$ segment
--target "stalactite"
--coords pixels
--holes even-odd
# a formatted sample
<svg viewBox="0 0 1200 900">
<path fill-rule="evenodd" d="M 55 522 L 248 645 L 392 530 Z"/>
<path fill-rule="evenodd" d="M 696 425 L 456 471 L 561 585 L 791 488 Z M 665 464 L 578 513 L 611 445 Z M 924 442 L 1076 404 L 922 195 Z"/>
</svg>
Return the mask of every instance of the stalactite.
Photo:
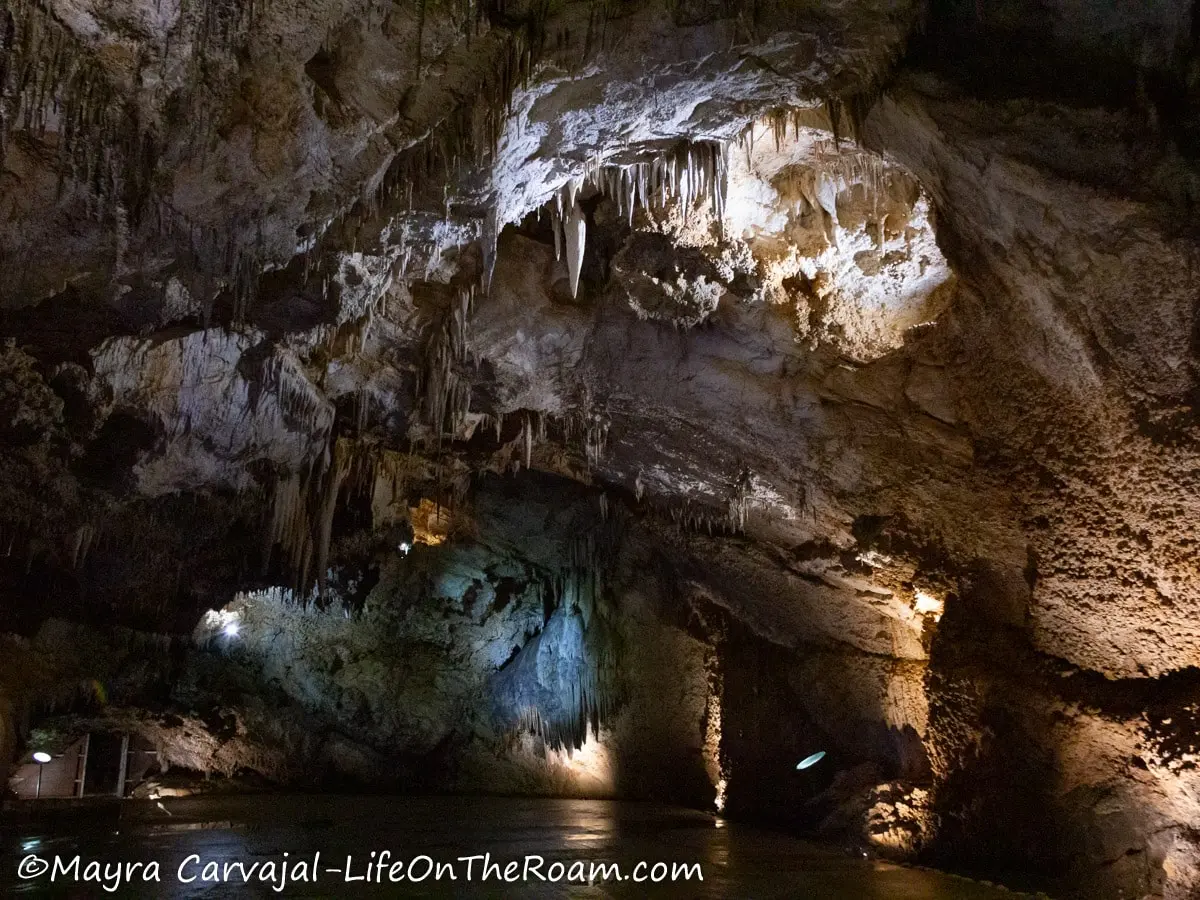
<svg viewBox="0 0 1200 900">
<path fill-rule="evenodd" d="M 556 261 L 561 261 L 562 255 L 562 242 L 563 238 L 562 231 L 563 226 L 562 217 L 562 196 L 561 192 L 556 192 L 550 208 L 552 230 L 554 234 L 555 248 L 555 255 Z"/>
<path fill-rule="evenodd" d="M 728 508 L 728 518 L 732 527 L 739 531 L 744 531 L 746 518 L 749 510 L 753 487 L 753 475 L 748 471 L 743 470 L 737 478 Z"/>
<path fill-rule="evenodd" d="M 485 295 L 489 292 L 496 262 L 499 229 L 496 209 L 493 205 L 484 216 L 481 241 L 483 261 L 483 270 L 481 278 L 481 286 Z"/>
<path fill-rule="evenodd" d="M 588 171 L 582 182 L 571 179 L 550 201 L 550 215 L 556 250 L 556 259 L 561 259 L 565 243 L 572 296 L 576 296 L 586 241 L 586 220 L 577 199 L 583 185 L 594 188 L 617 205 L 619 213 L 631 223 L 636 208 L 662 209 L 674 201 L 688 216 L 697 202 L 707 201 L 718 223 L 723 227 L 728 191 L 728 144 L 713 142 L 690 142 L 682 145 L 647 162 L 624 165 L 603 165 Z"/>
<path fill-rule="evenodd" d="M 523 452 L 524 467 L 527 470 L 531 469 L 531 465 L 533 442 L 533 429 L 531 420 L 528 413 L 522 423 L 521 441 Z"/>
<path fill-rule="evenodd" d="M 344 442 L 338 441 L 334 448 L 332 464 L 323 474 L 321 488 L 321 498 L 317 528 L 317 550 L 316 554 L 317 582 L 320 594 L 324 595 L 327 585 L 328 562 L 333 520 L 342 486 L 350 470 L 352 459 L 348 448 Z"/>
<path fill-rule="evenodd" d="M 620 506 L 609 506 L 604 494 L 599 498 L 609 511 L 595 527 L 570 540 L 562 567 L 546 574 L 544 591 L 550 600 L 543 631 L 526 646 L 513 664 L 496 675 L 498 696 L 505 698 L 504 714 L 512 726 L 539 735 L 550 748 L 572 750 L 582 747 L 590 730 L 594 735 L 616 713 L 622 699 L 621 644 L 613 595 L 608 585 L 608 573 L 616 563 L 626 523 Z M 554 663 L 548 668 L 544 662 L 548 658 Z"/>
<path fill-rule="evenodd" d="M 61 193 L 70 187 L 81 191 L 89 216 L 105 222 L 123 210 L 131 231 L 145 225 L 157 226 L 159 202 L 151 200 L 163 142 L 144 120 L 138 99 L 120 94 L 94 52 L 57 18 L 45 0 L 10 0 L 0 12 L 0 170 L 10 138 L 19 130 L 40 139 L 54 131 Z M 183 0 L 173 40 L 189 41 L 194 48 L 188 64 L 202 67 L 211 52 L 233 58 L 253 33 L 256 17 L 269 0 Z M 207 146 L 217 122 L 198 106 L 191 111 L 192 145 Z M 161 236 L 155 227 L 150 236 Z"/>
<path fill-rule="evenodd" d="M 455 435 L 460 431 L 470 411 L 471 383 L 459 370 L 467 361 L 468 323 L 473 310 L 475 293 L 474 288 L 459 290 L 457 297 L 429 330 L 422 356 L 422 364 L 417 382 L 417 403 L 439 446 L 445 434 Z"/>
<path fill-rule="evenodd" d="M 277 545 L 286 555 L 285 569 L 292 575 L 293 590 L 305 595 L 315 585 L 318 596 L 325 596 L 333 519 L 344 488 L 356 465 L 354 445 L 345 439 L 338 439 L 298 471 L 285 474 L 276 479 L 269 509 L 269 522 L 265 530 L 264 573 L 269 568 L 273 549 Z"/>
<path fill-rule="evenodd" d="M 575 192 L 573 184 L 569 189 L 570 198 L 567 204 L 567 216 L 564 223 L 566 251 L 570 286 L 572 297 L 577 296 L 578 287 L 586 239 L 586 221 L 583 211 L 575 197 Z"/>
<path fill-rule="evenodd" d="M 86 563 L 87 554 L 95 538 L 95 528 L 88 523 L 79 527 L 75 533 L 72 554 L 72 568 L 77 570 Z"/>
<path fill-rule="evenodd" d="M 586 459 L 590 470 L 598 467 L 605 452 L 610 424 L 607 417 L 592 412 L 588 417 L 584 442 Z"/>
</svg>

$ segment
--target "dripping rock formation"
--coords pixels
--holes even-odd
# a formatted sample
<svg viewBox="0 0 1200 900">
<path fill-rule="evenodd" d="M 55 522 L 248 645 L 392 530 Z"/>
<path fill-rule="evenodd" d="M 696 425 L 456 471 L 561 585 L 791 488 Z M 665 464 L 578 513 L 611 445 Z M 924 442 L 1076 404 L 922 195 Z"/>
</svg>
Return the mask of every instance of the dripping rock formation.
<svg viewBox="0 0 1200 900">
<path fill-rule="evenodd" d="M 64 745 L 85 732 L 129 733 L 154 749 L 161 772 L 291 784 L 663 799 L 807 831 L 860 851 L 1001 878 L 1016 872 L 1064 897 L 1184 899 L 1200 893 L 1200 230 L 1200 10 L 1185 0 L 843 0 L 0 0 L 0 715 L 0 759 L 16 771 L 38 740 Z M 821 765 L 797 772 L 796 761 L 824 749 Z"/>
</svg>

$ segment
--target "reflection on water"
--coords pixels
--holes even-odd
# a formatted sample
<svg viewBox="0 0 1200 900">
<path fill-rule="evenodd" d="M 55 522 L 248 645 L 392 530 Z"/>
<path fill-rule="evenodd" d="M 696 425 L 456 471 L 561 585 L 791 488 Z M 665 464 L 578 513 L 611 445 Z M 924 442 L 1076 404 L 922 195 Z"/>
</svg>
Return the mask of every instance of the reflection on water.
<svg viewBox="0 0 1200 900">
<path fill-rule="evenodd" d="M 715 819 L 702 813 L 650 805 L 596 801 L 489 798 L 430 798 L 279 795 L 275 796 L 186 798 L 164 801 L 165 812 L 152 802 L 123 802 L 107 823 L 61 828 L 9 827 L 0 832 L 0 894 L 21 896 L 90 897 L 112 896 L 94 882 L 82 889 L 69 881 L 16 880 L 18 865 L 27 856 L 94 859 L 102 863 L 159 861 L 161 882 L 145 884 L 138 873 L 115 893 L 121 897 L 309 897 L 754 898 L 760 900 L 1000 900 L 1015 895 L 945 875 L 845 857 L 787 836 Z M 344 873 L 318 872 L 316 883 L 291 884 L 280 894 L 271 882 L 244 885 L 234 871 L 234 884 L 178 883 L 177 868 L 190 855 L 221 863 L 296 865 L 320 852 L 320 867 L 344 868 L 349 855 L 354 878 L 371 871 L 372 853 L 388 850 L 394 860 L 410 860 L 421 854 L 456 865 L 457 881 L 392 884 L 382 875 L 384 884 L 346 883 Z M 701 863 L 704 879 L 656 885 L 629 881 L 576 884 L 478 882 L 481 863 L 474 863 L 475 884 L 466 884 L 466 865 L 458 858 L 485 853 L 502 866 L 535 854 L 550 862 L 619 863 L 627 876 L 639 861 Z M 193 863 L 184 875 L 201 876 L 203 863 Z"/>
</svg>

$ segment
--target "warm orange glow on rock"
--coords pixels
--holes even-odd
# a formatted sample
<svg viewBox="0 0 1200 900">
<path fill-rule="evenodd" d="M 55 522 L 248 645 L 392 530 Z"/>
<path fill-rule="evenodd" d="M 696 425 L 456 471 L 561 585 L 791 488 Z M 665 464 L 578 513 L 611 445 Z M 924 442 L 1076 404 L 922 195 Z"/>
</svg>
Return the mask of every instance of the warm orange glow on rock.
<svg viewBox="0 0 1200 900">
<path fill-rule="evenodd" d="M 416 507 L 410 508 L 415 543 L 433 546 L 441 545 L 448 537 L 451 527 L 451 517 L 448 509 L 439 505 L 434 501 L 426 498 Z"/>
</svg>

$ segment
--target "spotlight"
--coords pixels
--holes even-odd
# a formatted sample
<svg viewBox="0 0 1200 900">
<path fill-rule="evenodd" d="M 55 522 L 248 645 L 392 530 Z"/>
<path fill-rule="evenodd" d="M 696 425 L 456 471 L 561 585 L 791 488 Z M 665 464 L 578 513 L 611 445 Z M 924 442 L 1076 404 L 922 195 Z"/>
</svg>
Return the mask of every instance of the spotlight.
<svg viewBox="0 0 1200 900">
<path fill-rule="evenodd" d="M 234 638 L 238 636 L 239 632 L 239 624 L 235 621 L 231 621 L 224 626 L 223 632 L 227 637 Z"/>
<path fill-rule="evenodd" d="M 39 764 L 45 764 L 52 761 L 52 756 L 44 751 L 39 751 L 32 754 L 33 760 Z"/>
<path fill-rule="evenodd" d="M 932 615 L 935 621 L 939 621 L 944 612 L 944 601 L 922 590 L 916 590 L 915 595 L 914 608 L 917 613 L 923 615 Z"/>
<path fill-rule="evenodd" d="M 796 767 L 797 770 L 804 770 L 809 768 L 822 760 L 826 755 L 826 751 L 818 751 L 799 762 Z"/>
<path fill-rule="evenodd" d="M 407 542 L 401 542 L 398 546 L 398 548 L 402 554 L 407 555 L 411 549 L 411 545 Z"/>
</svg>

